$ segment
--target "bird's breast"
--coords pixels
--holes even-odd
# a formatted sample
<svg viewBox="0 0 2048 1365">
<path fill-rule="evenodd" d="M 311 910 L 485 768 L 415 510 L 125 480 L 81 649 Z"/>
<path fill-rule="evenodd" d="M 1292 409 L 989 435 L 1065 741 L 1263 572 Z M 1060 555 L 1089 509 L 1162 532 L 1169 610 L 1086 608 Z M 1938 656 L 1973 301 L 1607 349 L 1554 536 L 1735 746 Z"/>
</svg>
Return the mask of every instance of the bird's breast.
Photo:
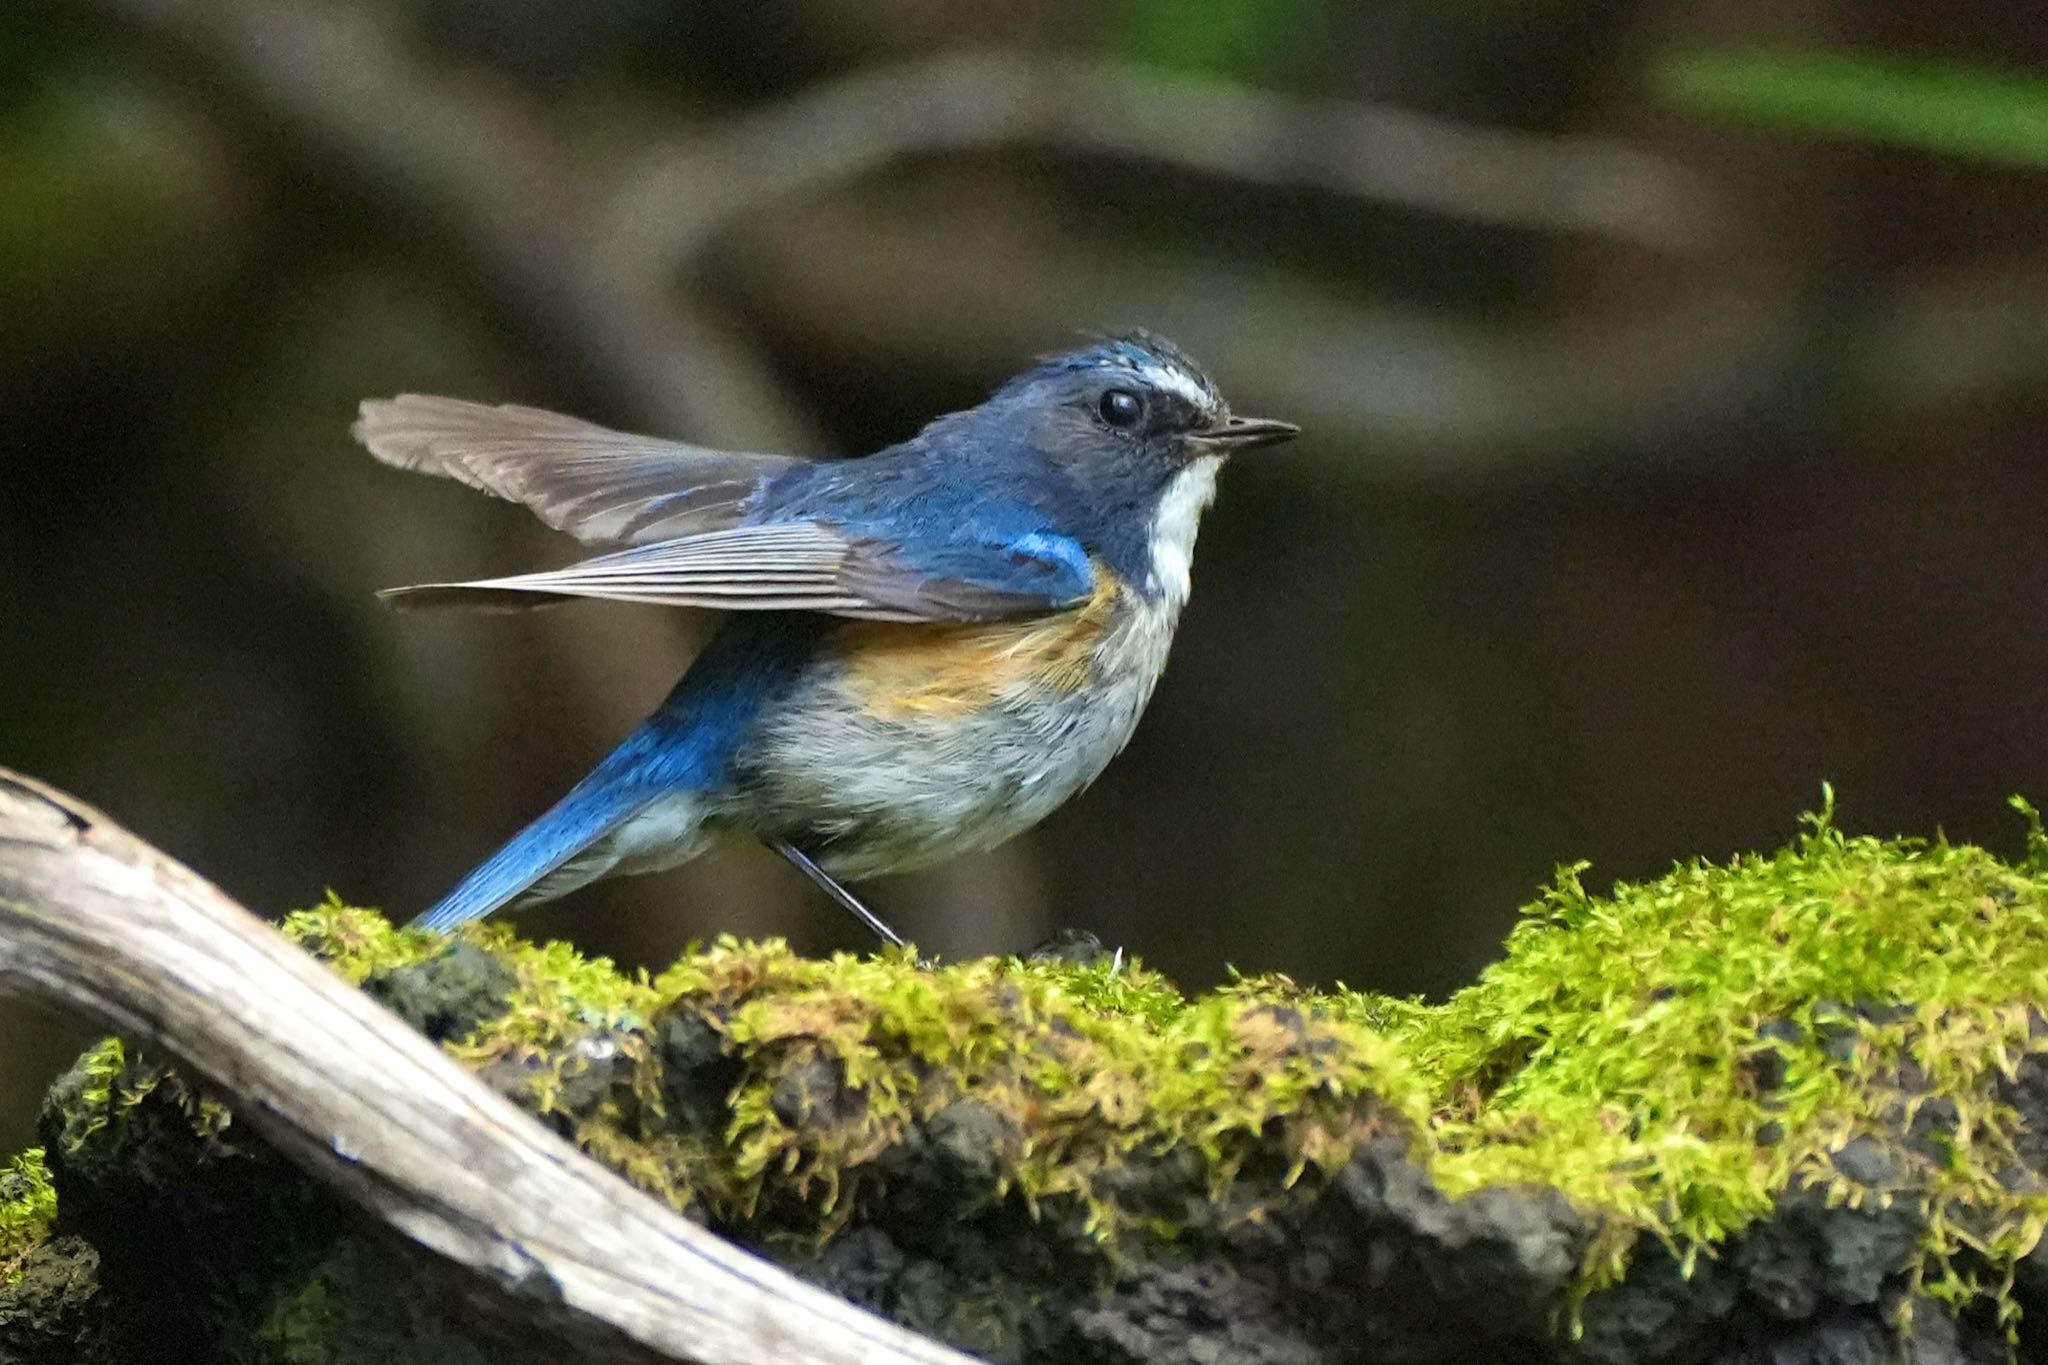
<svg viewBox="0 0 2048 1365">
<path fill-rule="evenodd" d="M 1171 603 L 1142 594 L 1100 566 L 1092 596 L 1074 608 L 1029 620 L 945 626 L 857 622 L 838 627 L 821 643 L 802 683 L 764 715 L 742 760 L 743 823 L 800 840 L 836 875 L 859 877 L 919 867 L 1001 842 L 1036 823 L 1096 777 L 1128 740 L 1164 666 L 1176 614 Z"/>
<path fill-rule="evenodd" d="M 858 622 L 842 628 L 835 643 L 846 688 L 865 714 L 884 721 L 971 716 L 1001 704 L 1071 697 L 1097 683 L 1120 662 L 1114 647 L 1131 613 L 1145 609 L 1116 574 L 1098 564 L 1093 593 L 1086 602 L 1063 611 L 1027 619 L 953 625 Z"/>
</svg>

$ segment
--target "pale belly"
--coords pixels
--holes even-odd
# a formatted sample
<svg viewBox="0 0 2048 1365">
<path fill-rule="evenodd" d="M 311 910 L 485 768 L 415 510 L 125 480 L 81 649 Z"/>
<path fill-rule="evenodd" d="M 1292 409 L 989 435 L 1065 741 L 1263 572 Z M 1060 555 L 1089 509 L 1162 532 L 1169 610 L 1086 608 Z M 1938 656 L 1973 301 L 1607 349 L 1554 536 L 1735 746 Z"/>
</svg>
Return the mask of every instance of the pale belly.
<svg viewBox="0 0 2048 1365">
<path fill-rule="evenodd" d="M 760 835 L 787 837 L 812 853 L 830 873 L 849 880 L 916 869 L 1000 844 L 1039 822 L 1096 778 L 1132 735 L 1165 661 L 1178 610 L 1121 592 L 1091 616 L 1086 608 L 1069 621 L 956 629 L 949 635 L 890 635 L 891 627 L 850 627 L 848 650 L 827 657 L 762 723 L 743 758 L 740 797 L 726 818 Z"/>
</svg>

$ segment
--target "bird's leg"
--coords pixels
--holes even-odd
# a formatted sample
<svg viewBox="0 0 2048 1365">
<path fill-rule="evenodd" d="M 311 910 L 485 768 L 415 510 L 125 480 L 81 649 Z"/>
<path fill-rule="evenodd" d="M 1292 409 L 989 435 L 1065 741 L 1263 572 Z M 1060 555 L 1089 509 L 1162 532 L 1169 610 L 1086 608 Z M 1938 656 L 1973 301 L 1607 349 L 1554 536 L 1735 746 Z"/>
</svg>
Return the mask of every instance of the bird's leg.
<svg viewBox="0 0 2048 1365">
<path fill-rule="evenodd" d="M 887 943 L 900 949 L 910 946 L 907 941 L 870 910 L 857 898 L 803 852 L 785 839 L 775 838 L 766 841 L 769 846 L 801 871 L 840 906 L 859 920 L 870 930 Z"/>
</svg>

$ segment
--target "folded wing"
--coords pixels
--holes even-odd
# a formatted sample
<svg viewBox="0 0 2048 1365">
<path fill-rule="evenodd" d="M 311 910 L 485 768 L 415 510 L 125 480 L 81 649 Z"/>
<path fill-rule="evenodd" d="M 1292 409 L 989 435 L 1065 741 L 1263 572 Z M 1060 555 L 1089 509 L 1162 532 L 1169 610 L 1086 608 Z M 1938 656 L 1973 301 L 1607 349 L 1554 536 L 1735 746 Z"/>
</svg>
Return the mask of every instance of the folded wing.
<svg viewBox="0 0 2048 1365">
<path fill-rule="evenodd" d="M 718 451 L 690 444 L 625 433 L 539 409 L 410 394 L 363 402 L 353 433 L 380 461 L 401 468 L 452 478 L 500 498 L 524 504 L 550 526 L 598 545 L 645 545 L 730 526 L 745 516 L 750 500 L 771 479 L 803 461 L 788 456 Z"/>
<path fill-rule="evenodd" d="M 826 522 L 795 521 L 724 529 L 605 555 L 554 570 L 470 582 L 422 585 L 389 590 L 382 595 L 399 607 L 526 607 L 577 598 L 736 610 L 800 610 L 887 621 L 976 621 L 1047 612 L 1083 602 L 1093 593 L 1095 571 L 1084 549 L 1070 538 L 1037 532 L 981 539 L 958 535 L 913 548 L 884 540 L 854 538 Z"/>
</svg>

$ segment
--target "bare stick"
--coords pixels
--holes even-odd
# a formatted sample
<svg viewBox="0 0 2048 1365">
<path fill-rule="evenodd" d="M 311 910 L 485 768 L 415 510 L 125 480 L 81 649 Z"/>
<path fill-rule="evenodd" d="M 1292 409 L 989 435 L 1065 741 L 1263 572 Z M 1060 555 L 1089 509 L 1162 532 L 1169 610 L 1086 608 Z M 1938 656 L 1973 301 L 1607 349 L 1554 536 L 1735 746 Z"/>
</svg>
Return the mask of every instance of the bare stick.
<svg viewBox="0 0 2048 1365">
<path fill-rule="evenodd" d="M 612 1343 L 613 1351 L 715 1365 L 967 1365 L 968 1357 L 917 1337 L 807 1284 L 693 1225 L 586 1158 L 469 1075 L 437 1048 L 203 880 L 72 798 L 0 768 L 0 992 L 24 996 L 161 1048 L 226 1094 L 237 1112 L 303 1168 L 402 1233 L 497 1286 L 502 1305 Z"/>
</svg>

